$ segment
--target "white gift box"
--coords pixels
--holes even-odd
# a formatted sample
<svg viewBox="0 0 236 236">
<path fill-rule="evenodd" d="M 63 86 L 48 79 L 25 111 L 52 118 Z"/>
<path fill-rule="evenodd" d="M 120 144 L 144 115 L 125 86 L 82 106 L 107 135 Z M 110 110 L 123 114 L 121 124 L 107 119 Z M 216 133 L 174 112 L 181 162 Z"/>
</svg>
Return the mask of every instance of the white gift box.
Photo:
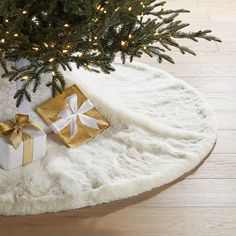
<svg viewBox="0 0 236 236">
<path fill-rule="evenodd" d="M 22 167 L 23 163 L 24 143 L 22 142 L 18 148 L 16 150 L 14 147 L 9 141 L 8 137 L 0 137 L 0 165 L 6 170 L 10 170 L 18 167 Z M 33 138 L 33 152 L 32 161 L 35 161 L 40 159 L 44 157 L 46 152 L 46 136 L 45 132 L 42 131 L 37 129 L 29 128 L 23 128 L 23 132 L 24 131 Z"/>
</svg>

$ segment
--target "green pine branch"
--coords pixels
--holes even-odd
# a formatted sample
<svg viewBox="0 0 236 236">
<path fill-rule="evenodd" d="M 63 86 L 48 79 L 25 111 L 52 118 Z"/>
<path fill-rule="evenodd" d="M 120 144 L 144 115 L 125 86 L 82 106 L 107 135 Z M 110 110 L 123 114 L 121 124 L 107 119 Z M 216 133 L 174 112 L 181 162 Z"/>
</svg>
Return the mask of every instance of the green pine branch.
<svg viewBox="0 0 236 236">
<path fill-rule="evenodd" d="M 65 70 L 71 70 L 70 63 L 75 63 L 78 69 L 82 67 L 92 72 L 102 72 L 109 73 L 113 71 L 112 63 L 119 54 L 124 64 L 128 58 L 132 62 L 135 57 L 140 57 L 145 54 L 155 58 L 160 62 L 167 61 L 174 64 L 174 59 L 168 55 L 173 48 L 177 48 L 182 54 L 189 54 L 196 55 L 193 50 L 179 43 L 179 39 L 187 39 L 197 42 L 201 39 L 220 42 L 218 38 L 211 35 L 211 30 L 200 30 L 192 33 L 186 30 L 189 24 L 179 20 L 178 15 L 190 12 L 184 9 L 165 9 L 166 1 L 146 0 L 53 0 L 48 1 L 40 0 L 0 0 L 0 64 L 6 73 L 2 76 L 12 81 L 24 79 L 24 85 L 15 95 L 17 106 L 25 96 L 30 102 L 32 92 L 37 92 L 40 84 L 44 84 L 51 89 L 53 96 L 63 91 L 66 85 L 63 75 L 60 71 L 59 66 Z M 28 59 L 29 65 L 22 68 L 7 68 L 7 62 L 15 62 L 22 58 Z M 43 76 L 46 72 L 51 75 L 51 82 L 44 81 Z"/>
</svg>

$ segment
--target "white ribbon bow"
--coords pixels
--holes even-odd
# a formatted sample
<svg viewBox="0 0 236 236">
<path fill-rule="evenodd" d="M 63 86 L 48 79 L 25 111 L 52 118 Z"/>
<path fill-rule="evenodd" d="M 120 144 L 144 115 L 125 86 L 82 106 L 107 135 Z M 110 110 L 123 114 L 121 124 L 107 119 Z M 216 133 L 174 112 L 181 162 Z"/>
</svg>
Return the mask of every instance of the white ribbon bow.
<svg viewBox="0 0 236 236">
<path fill-rule="evenodd" d="M 70 129 L 71 137 L 75 136 L 78 130 L 77 123 L 77 119 L 79 119 L 81 123 L 91 128 L 98 129 L 99 129 L 98 125 L 97 124 L 99 121 L 84 114 L 85 113 L 90 110 L 94 107 L 92 103 L 88 100 L 86 100 L 78 109 L 77 100 L 78 98 L 76 94 L 74 94 L 66 98 L 69 108 L 66 109 L 60 112 L 59 115 L 60 119 L 52 124 L 51 125 L 52 130 L 56 133 L 60 132 L 62 130 L 68 125 L 70 124 Z"/>
</svg>

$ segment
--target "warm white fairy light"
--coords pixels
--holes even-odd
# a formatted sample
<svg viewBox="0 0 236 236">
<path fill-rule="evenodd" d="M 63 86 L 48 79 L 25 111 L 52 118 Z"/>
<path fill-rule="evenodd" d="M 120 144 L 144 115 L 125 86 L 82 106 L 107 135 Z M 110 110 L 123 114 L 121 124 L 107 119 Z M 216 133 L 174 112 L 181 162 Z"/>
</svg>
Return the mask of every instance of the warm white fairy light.
<svg viewBox="0 0 236 236">
<path fill-rule="evenodd" d="M 0 43 L 5 43 L 5 39 L 4 38 L 0 40 L 2 42 Z"/>
<path fill-rule="evenodd" d="M 55 61 L 55 58 L 51 58 L 50 57 L 49 62 L 51 62 Z"/>
<path fill-rule="evenodd" d="M 29 78 L 29 76 L 25 75 L 25 77 L 24 75 L 22 79 L 24 80 L 28 80 Z"/>
<path fill-rule="evenodd" d="M 62 51 L 63 53 L 67 53 L 69 51 L 67 49 L 63 49 Z"/>
<path fill-rule="evenodd" d="M 55 76 L 57 74 L 53 71 L 51 72 L 52 76 Z"/>
<path fill-rule="evenodd" d="M 12 36 L 17 37 L 18 37 L 18 34 L 16 33 Z"/>
<path fill-rule="evenodd" d="M 140 4 L 144 9 L 146 7 L 144 3 L 142 1 Z"/>
<path fill-rule="evenodd" d="M 25 10 L 21 13 L 25 15 L 26 13 L 27 15 L 27 10 L 26 12 Z"/>
<path fill-rule="evenodd" d="M 129 7 L 128 10 L 130 13 L 132 11 L 132 7 Z"/>
<path fill-rule="evenodd" d="M 31 48 L 35 51 L 38 51 L 40 49 L 37 47 L 33 47 Z"/>
<path fill-rule="evenodd" d="M 63 25 L 65 26 L 64 27 L 68 28 L 69 26 L 69 24 L 67 23 Z"/>
<path fill-rule="evenodd" d="M 121 46 L 125 46 L 126 45 L 126 41 L 121 40 L 123 41 L 121 41 Z"/>
</svg>

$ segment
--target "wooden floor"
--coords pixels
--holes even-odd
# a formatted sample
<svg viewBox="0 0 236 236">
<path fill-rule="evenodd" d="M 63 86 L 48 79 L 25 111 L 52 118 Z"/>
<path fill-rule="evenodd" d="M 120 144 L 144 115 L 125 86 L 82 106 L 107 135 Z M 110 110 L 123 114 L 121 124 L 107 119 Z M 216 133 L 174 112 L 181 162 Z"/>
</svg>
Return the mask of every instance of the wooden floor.
<svg viewBox="0 0 236 236">
<path fill-rule="evenodd" d="M 148 192 L 136 197 L 107 204 L 61 213 L 27 217 L 0 217 L 0 236 L 22 236 L 45 236 L 77 235 L 88 236 L 94 235 L 109 236 L 218 236 L 236 236 L 236 230 L 236 0 L 167 0 L 170 7 L 177 8 L 184 7 L 192 10 L 192 14 L 183 17 L 186 21 L 191 22 L 193 29 L 209 28 L 213 29 L 214 34 L 220 37 L 225 42 L 221 44 L 204 42 L 197 44 L 186 42 L 195 49 L 199 56 L 182 56 L 174 52 L 176 60 L 176 65 L 165 64 L 160 65 L 149 59 L 145 58 L 141 60 L 158 67 L 163 68 L 194 86 L 204 93 L 208 100 L 214 106 L 219 122 L 219 137 L 214 151 L 198 170 L 182 180 L 168 186 Z"/>
</svg>

